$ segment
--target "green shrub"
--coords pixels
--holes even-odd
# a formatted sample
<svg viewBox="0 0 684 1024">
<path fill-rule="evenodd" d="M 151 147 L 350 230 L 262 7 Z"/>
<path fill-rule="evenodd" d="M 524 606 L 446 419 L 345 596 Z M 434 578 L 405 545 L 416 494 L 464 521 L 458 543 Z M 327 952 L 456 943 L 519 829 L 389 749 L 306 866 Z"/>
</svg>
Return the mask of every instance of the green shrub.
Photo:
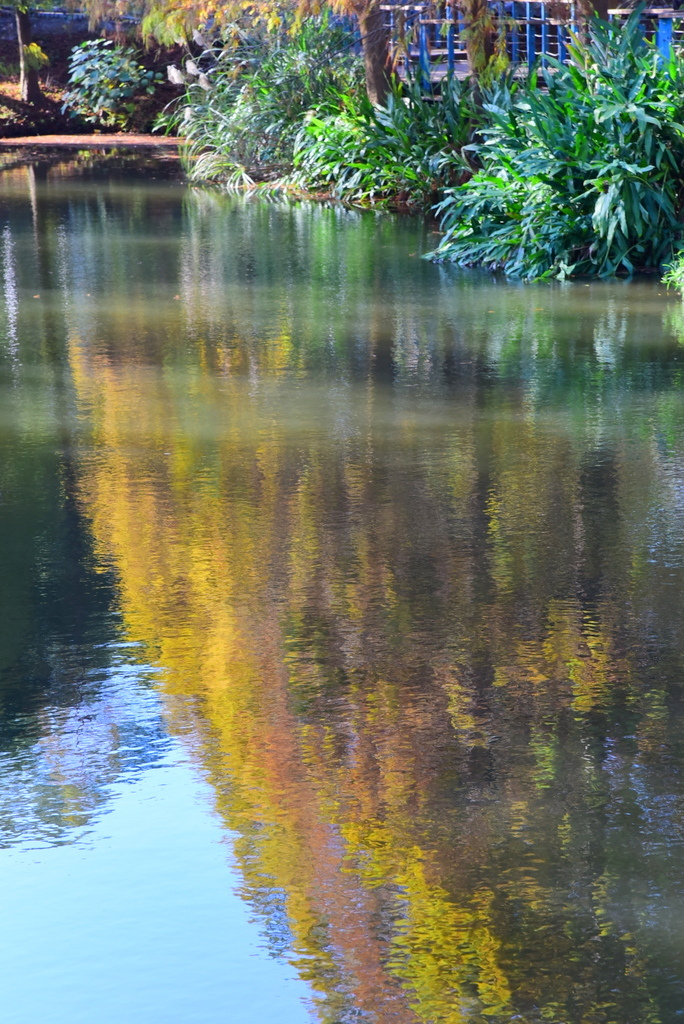
<svg viewBox="0 0 684 1024">
<path fill-rule="evenodd" d="M 112 41 L 98 39 L 85 42 L 73 49 L 69 58 L 69 88 L 64 97 L 63 113 L 68 107 L 76 115 L 88 121 L 101 123 L 108 126 L 126 127 L 135 109 L 135 97 L 142 95 L 152 95 L 161 76 L 153 71 L 145 69 L 137 60 L 134 49 L 115 45 Z"/>
<path fill-rule="evenodd" d="M 363 78 L 360 60 L 349 51 L 354 40 L 348 31 L 322 18 L 307 21 L 296 35 L 246 39 L 238 47 L 220 51 L 214 67 L 196 81 L 191 81 L 180 103 L 158 120 L 158 128 L 177 129 L 189 143 L 184 151 L 190 177 L 196 180 L 223 180 L 244 183 L 280 177 L 291 169 L 294 141 L 306 114 L 313 109 L 327 113 L 340 108 L 343 95 L 353 97 L 361 91 Z"/>
<path fill-rule="evenodd" d="M 684 294 L 684 253 L 680 253 L 670 264 L 667 268 L 662 280 L 667 286 L 679 291 Z"/>
<path fill-rule="evenodd" d="M 27 69 L 39 71 L 49 65 L 49 58 L 44 52 L 38 43 L 34 42 L 22 47 L 25 65 Z"/>
<path fill-rule="evenodd" d="M 328 117 L 314 117 L 304 125 L 297 138 L 295 149 L 295 173 L 291 181 L 303 188 L 330 191 L 339 198 L 351 201 L 391 199 L 414 204 L 424 204 L 435 199 L 440 189 L 469 175 L 470 168 L 463 150 L 470 140 L 476 118 L 471 86 L 451 77 L 442 84 L 441 97 L 426 96 L 418 83 L 410 82 L 406 86 L 396 85 L 385 107 L 375 107 L 364 97 L 354 106 L 349 102 L 342 112 Z"/>
<path fill-rule="evenodd" d="M 20 72 L 20 66 L 18 62 L 9 62 L 0 60 L 0 82 L 6 79 L 19 76 Z"/>
<path fill-rule="evenodd" d="M 568 67 L 552 61 L 541 72 L 541 88 L 536 75 L 514 92 L 503 86 L 488 95 L 484 106 L 491 123 L 482 130 L 483 140 L 471 148 L 482 168 L 465 184 L 449 190 L 438 208 L 446 234 L 433 258 L 497 269 L 526 279 L 583 274 L 609 275 L 660 266 L 669 260 L 684 227 L 680 217 L 684 195 L 684 61 L 674 54 L 668 62 L 642 38 L 638 8 L 624 26 L 593 21 L 587 45 L 575 42 Z"/>
</svg>

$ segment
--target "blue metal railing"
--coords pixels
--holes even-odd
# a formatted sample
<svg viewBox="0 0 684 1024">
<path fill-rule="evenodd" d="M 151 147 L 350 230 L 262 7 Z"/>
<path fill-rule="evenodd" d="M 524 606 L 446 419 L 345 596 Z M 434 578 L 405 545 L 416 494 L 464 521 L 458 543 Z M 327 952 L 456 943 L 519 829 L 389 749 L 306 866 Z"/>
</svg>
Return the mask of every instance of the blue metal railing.
<svg viewBox="0 0 684 1024">
<path fill-rule="evenodd" d="M 403 31 L 402 50 L 405 69 L 415 68 L 421 80 L 428 84 L 452 73 L 468 73 L 463 19 L 457 4 L 451 3 L 384 3 L 381 9 L 386 12 L 387 22 L 392 33 L 400 23 Z M 548 0 L 490 0 L 500 26 L 505 33 L 507 54 L 513 66 L 532 66 L 539 60 L 543 66 L 548 57 L 567 63 L 570 34 L 577 31 L 574 2 L 565 0 L 566 13 L 559 18 L 559 3 L 554 3 L 552 12 Z M 648 8 L 642 14 L 645 37 L 653 40 L 664 57 L 668 57 L 674 45 L 684 45 L 684 10 L 678 11 L 668 8 Z M 611 19 L 626 19 L 633 11 L 618 8 L 608 12 Z M 400 10 L 402 14 L 400 21 L 395 16 Z"/>
</svg>

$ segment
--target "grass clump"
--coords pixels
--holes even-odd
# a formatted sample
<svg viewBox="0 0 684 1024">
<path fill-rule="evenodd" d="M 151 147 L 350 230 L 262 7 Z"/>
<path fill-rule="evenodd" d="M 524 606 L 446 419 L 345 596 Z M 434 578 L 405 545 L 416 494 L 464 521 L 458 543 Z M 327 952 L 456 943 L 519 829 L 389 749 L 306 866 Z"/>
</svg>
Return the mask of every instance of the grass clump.
<svg viewBox="0 0 684 1024">
<path fill-rule="evenodd" d="M 668 266 L 662 280 L 666 285 L 680 292 L 684 295 L 684 253 L 680 253 Z"/>
<path fill-rule="evenodd" d="M 291 171 L 295 139 L 308 112 L 314 110 L 323 115 L 340 109 L 346 96 L 353 100 L 363 85 L 361 61 L 350 52 L 354 40 L 350 32 L 324 18 L 308 20 L 296 34 L 242 37 L 237 45 L 207 52 L 199 61 L 204 72 L 188 83 L 185 96 L 158 123 L 158 127 L 176 130 L 187 140 L 184 156 L 189 175 L 194 180 L 217 180 L 246 185 L 280 178 Z"/>
<path fill-rule="evenodd" d="M 326 192 L 352 202 L 391 200 L 403 204 L 434 204 L 442 187 L 463 181 L 472 172 L 464 148 L 469 143 L 476 117 L 471 85 L 453 78 L 443 83 L 439 99 L 423 93 L 418 83 L 396 84 L 384 107 L 374 107 L 367 98 L 361 58 L 353 52 L 354 39 L 349 30 L 324 18 L 308 20 L 295 35 L 270 35 L 240 38 L 237 45 L 208 51 L 196 62 L 188 62 L 193 70 L 184 96 L 158 120 L 157 128 L 176 131 L 187 141 L 183 156 L 190 179 L 221 181 L 240 187 L 266 182 L 317 192 Z"/>
<path fill-rule="evenodd" d="M 468 177 L 471 169 L 464 147 L 468 145 L 477 118 L 470 83 L 451 78 L 443 82 L 440 99 L 426 95 L 418 83 L 396 84 L 385 106 L 374 107 L 363 95 L 356 104 L 347 102 L 342 111 L 325 117 L 313 116 L 303 126 L 297 136 L 294 152 L 295 171 L 290 181 L 305 189 L 330 192 L 340 199 L 356 202 L 386 200 L 413 205 L 431 205 L 446 185 L 454 185 Z"/>
<path fill-rule="evenodd" d="M 526 279 L 588 274 L 604 276 L 659 267 L 670 260 L 683 229 L 681 214 L 684 201 L 684 61 L 674 53 L 668 62 L 643 37 L 637 9 L 624 26 L 593 21 L 587 44 L 575 40 L 568 66 L 549 60 L 547 68 L 518 88 L 502 85 L 489 92 L 484 107 L 488 119 L 471 151 L 480 168 L 467 183 L 448 190 L 438 208 L 445 235 L 433 258 L 498 270 Z"/>
</svg>

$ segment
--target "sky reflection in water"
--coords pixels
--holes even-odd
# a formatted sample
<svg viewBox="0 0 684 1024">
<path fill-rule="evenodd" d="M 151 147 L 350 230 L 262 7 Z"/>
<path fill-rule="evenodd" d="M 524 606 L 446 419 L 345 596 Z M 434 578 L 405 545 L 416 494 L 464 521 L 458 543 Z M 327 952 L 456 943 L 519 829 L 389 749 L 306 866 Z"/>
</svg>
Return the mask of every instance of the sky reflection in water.
<svg viewBox="0 0 684 1024">
<path fill-rule="evenodd" d="M 266 203 L 188 192 L 170 179 L 144 182 L 125 169 L 39 164 L 0 177 L 2 279 L 0 836 L 9 895 L 13 980 L 28 972 L 27 948 L 44 968 L 82 979 L 80 1010 L 57 988 L 49 1003 L 63 1021 L 100 999 L 114 1008 L 110 1019 L 668 1024 L 683 1017 L 684 318 L 680 303 L 651 283 L 516 287 L 420 262 L 433 240 L 420 223 L 305 204 Z M 256 982 L 240 960 L 242 946 L 265 951 L 252 959 Z"/>
</svg>

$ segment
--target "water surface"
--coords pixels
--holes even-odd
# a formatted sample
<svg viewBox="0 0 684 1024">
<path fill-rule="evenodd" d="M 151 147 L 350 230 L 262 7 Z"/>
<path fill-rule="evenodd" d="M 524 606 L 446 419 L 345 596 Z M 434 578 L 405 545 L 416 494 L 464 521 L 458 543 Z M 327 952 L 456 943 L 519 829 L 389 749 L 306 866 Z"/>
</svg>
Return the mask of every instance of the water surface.
<svg viewBox="0 0 684 1024">
<path fill-rule="evenodd" d="M 0 178 L 0 551 L 0 846 L 5 951 L 0 961 L 13 1021 L 213 1021 L 405 1024 L 668 1024 L 684 1018 L 684 399 L 684 313 L 655 281 L 521 287 L 420 261 L 435 239 L 422 222 L 311 204 L 250 200 L 188 190 L 163 167 L 143 178 L 130 167 L 82 159 L 11 167 Z"/>
</svg>

